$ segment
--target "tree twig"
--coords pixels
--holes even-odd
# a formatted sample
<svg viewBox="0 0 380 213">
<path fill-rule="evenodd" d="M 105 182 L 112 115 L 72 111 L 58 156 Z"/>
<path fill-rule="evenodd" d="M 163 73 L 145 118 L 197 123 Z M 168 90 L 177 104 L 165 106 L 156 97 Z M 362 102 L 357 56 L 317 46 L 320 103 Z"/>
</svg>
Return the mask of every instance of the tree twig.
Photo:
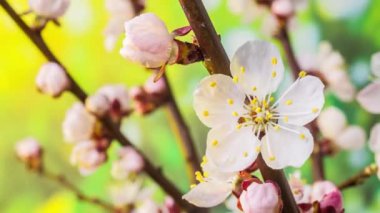
<svg viewBox="0 0 380 213">
<path fill-rule="evenodd" d="M 372 176 L 376 174 L 378 170 L 378 166 L 376 164 L 372 164 L 366 167 L 361 171 L 359 173 L 352 177 L 340 184 L 338 186 L 339 189 L 342 190 L 352 187 L 362 184 L 365 180 Z"/>
<path fill-rule="evenodd" d="M 135 148 L 133 144 L 121 133 L 119 127 L 112 122 L 110 118 L 102 118 L 100 120 L 114 138 L 122 145 L 126 145 L 134 147 L 144 160 L 144 171 L 168 194 L 182 207 L 190 211 L 194 209 L 194 207 L 190 205 L 182 199 L 182 194 L 173 183 L 166 178 L 162 173 L 160 168 L 156 168 L 146 157 L 142 152 Z M 64 69 L 70 81 L 71 86 L 70 91 L 83 103 L 88 95 L 84 91 L 69 74 L 62 64 L 50 50 L 43 39 L 40 33 L 31 29 L 19 16 L 9 4 L 4 0 L 0 0 L 0 4 L 4 9 L 7 13 L 16 23 L 35 45 L 40 51 L 49 61 L 54 62 L 61 65 Z"/>
<path fill-rule="evenodd" d="M 179 0 L 179 1 L 190 24 L 194 32 L 201 49 L 204 54 L 206 66 L 210 74 L 216 74 L 216 73 L 228 75 L 230 76 L 230 62 L 212 23 L 204 6 L 201 0 Z M 286 179 L 282 170 L 273 170 L 264 163 L 260 163 L 259 166 L 265 180 L 275 181 L 280 186 L 282 199 L 284 202 L 284 212 L 298 212 L 298 208 L 295 201 L 289 186 L 287 179 Z M 260 161 L 259 157 L 258 161 Z"/>
</svg>

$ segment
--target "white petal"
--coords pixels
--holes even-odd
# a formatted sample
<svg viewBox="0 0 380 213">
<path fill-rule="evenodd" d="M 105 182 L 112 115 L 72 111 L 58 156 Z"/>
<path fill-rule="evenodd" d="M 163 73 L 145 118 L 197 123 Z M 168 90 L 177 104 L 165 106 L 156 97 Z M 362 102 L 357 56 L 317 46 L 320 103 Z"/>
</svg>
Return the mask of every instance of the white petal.
<svg viewBox="0 0 380 213">
<path fill-rule="evenodd" d="M 219 169 L 212 161 L 208 160 L 209 158 L 210 157 L 206 157 L 207 161 L 205 163 L 203 160 L 202 165 L 202 167 L 203 171 L 209 175 L 209 177 L 211 177 L 214 179 L 218 179 L 216 180 L 227 182 L 233 180 L 238 174 L 238 172 L 224 172 Z"/>
<path fill-rule="evenodd" d="M 288 123 L 296 125 L 304 125 L 310 122 L 316 118 L 319 114 L 324 104 L 324 96 L 323 92 L 324 86 L 320 79 L 316 77 L 312 76 L 307 76 L 298 80 L 282 95 L 278 101 L 278 105 L 276 111 L 282 116 L 287 116 Z"/>
<path fill-rule="evenodd" d="M 380 82 L 375 82 L 370 84 L 360 91 L 357 97 L 357 101 L 361 104 L 361 106 L 369 112 L 373 113 L 378 114 L 380 113 Z"/>
<path fill-rule="evenodd" d="M 317 119 L 317 124 L 321 132 L 324 137 L 330 139 L 334 139 L 346 128 L 347 122 L 345 114 L 338 108 L 334 107 L 329 107 L 321 112 L 320 116 Z"/>
<path fill-rule="evenodd" d="M 204 182 L 199 184 L 192 189 L 186 194 L 182 198 L 193 204 L 199 207 L 206 207 L 206 208 L 215 206 L 221 203 L 226 200 L 226 198 L 230 195 L 232 190 L 231 185 L 224 182 L 216 181 L 211 181 L 207 182 Z"/>
<path fill-rule="evenodd" d="M 246 43 L 237 50 L 231 61 L 231 72 L 232 76 L 236 76 L 238 80 L 238 84 L 242 86 L 247 94 L 250 94 L 262 97 L 267 94 L 275 91 L 283 78 L 284 68 L 280 53 L 276 47 L 268 42 L 264 41 L 251 41 Z"/>
<path fill-rule="evenodd" d="M 375 76 L 380 78 L 380 52 L 376 52 L 378 53 L 373 54 L 371 60 L 371 69 L 374 76 L 375 74 Z"/>
<path fill-rule="evenodd" d="M 245 94 L 239 90 L 238 86 L 234 84 L 231 78 L 225 75 L 220 74 L 216 74 L 207 77 L 202 80 L 193 95 L 194 97 L 194 103 L 193 105 L 197 115 L 204 124 L 209 127 L 213 127 L 218 126 L 222 124 L 231 124 L 236 123 L 239 117 L 235 114 L 240 115 L 245 111 L 243 107 L 244 102 L 245 98 Z"/>
<path fill-rule="evenodd" d="M 369 144 L 370 148 L 372 151 L 377 153 L 380 152 L 380 123 L 378 123 L 372 127 L 370 134 Z"/>
<path fill-rule="evenodd" d="M 375 154 L 375 161 L 377 166 L 380 167 L 380 154 Z M 380 169 L 378 169 L 377 175 L 380 180 Z"/>
<path fill-rule="evenodd" d="M 262 142 L 262 148 L 261 152 L 264 159 L 267 165 L 274 169 L 281 169 L 288 166 L 301 167 L 311 154 L 313 149 L 313 137 L 307 128 L 291 125 L 286 125 L 285 123 L 284 127 L 289 129 L 293 131 L 286 130 L 282 128 L 276 130 L 271 126 L 269 126 L 267 134 L 263 137 Z"/>
<path fill-rule="evenodd" d="M 348 150 L 356 150 L 361 148 L 364 146 L 366 139 L 366 135 L 365 130 L 358 126 L 349 126 L 349 127 L 344 130 L 344 131 L 340 133 L 336 140 L 334 141 L 336 145 L 343 149 Z"/>
<path fill-rule="evenodd" d="M 243 170 L 250 166 L 254 161 L 257 157 L 258 153 L 256 149 L 259 145 L 259 141 L 255 135 L 254 137 L 251 127 L 243 127 L 238 130 L 235 126 L 229 125 L 222 125 L 214 128 L 209 131 L 207 139 L 207 145 L 206 154 L 215 165 L 217 167 L 224 172 L 234 172 Z"/>
</svg>

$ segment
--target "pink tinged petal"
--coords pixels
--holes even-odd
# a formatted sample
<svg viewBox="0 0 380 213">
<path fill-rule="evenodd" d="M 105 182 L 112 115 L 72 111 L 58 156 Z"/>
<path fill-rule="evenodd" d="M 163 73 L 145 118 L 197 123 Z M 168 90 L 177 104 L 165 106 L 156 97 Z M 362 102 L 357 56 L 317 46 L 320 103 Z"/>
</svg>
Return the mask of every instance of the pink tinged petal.
<svg viewBox="0 0 380 213">
<path fill-rule="evenodd" d="M 328 181 L 318 181 L 313 184 L 312 193 L 311 198 L 312 196 L 312 201 L 321 201 L 325 195 L 335 190 L 337 190 L 337 188 L 332 182 Z"/>
<path fill-rule="evenodd" d="M 282 169 L 288 166 L 301 167 L 311 154 L 313 149 L 313 137 L 310 132 L 307 128 L 291 125 L 286 124 L 282 124 L 280 128 L 275 128 L 269 125 L 266 135 L 262 139 L 262 147 L 261 152 L 266 163 L 270 167 L 274 169 Z"/>
<path fill-rule="evenodd" d="M 367 86 L 358 93 L 357 100 L 361 105 L 361 106 L 369 112 L 376 114 L 379 114 L 380 112 L 380 82 L 376 82 L 372 83 Z"/>
<path fill-rule="evenodd" d="M 380 167 L 380 154 L 375 154 L 375 162 L 378 167 Z M 378 169 L 377 174 L 377 175 L 380 180 L 380 169 Z"/>
<path fill-rule="evenodd" d="M 316 118 L 319 114 L 324 104 L 324 96 L 323 92 L 324 86 L 320 79 L 316 77 L 312 76 L 307 76 L 298 80 L 291 85 L 288 91 L 283 94 L 278 101 L 278 105 L 275 111 L 276 111 L 287 120 L 287 123 L 302 126 L 310 122 Z"/>
<path fill-rule="evenodd" d="M 268 42 L 264 41 L 251 41 L 246 43 L 237 50 L 231 61 L 231 73 L 235 78 L 237 83 L 242 86 L 247 94 L 255 95 L 261 97 L 275 91 L 283 78 L 284 68 L 280 53 L 276 47 Z"/>
<path fill-rule="evenodd" d="M 322 111 L 317 119 L 317 124 L 321 132 L 324 137 L 330 139 L 334 139 L 345 129 L 347 124 L 347 120 L 345 115 L 339 108 L 333 107 L 329 107 Z"/>
<path fill-rule="evenodd" d="M 339 213 L 343 211 L 343 198 L 342 194 L 339 190 L 335 190 L 329 193 L 324 196 L 320 203 L 320 208 L 321 212 L 331 212 L 331 210 L 336 210 L 333 212 Z"/>
<path fill-rule="evenodd" d="M 228 125 L 224 125 L 217 127 L 215 127 L 209 131 L 207 139 L 207 143 L 206 154 L 215 165 L 217 167 L 224 172 L 235 172 L 243 170 L 250 166 L 256 159 L 260 148 L 259 141 L 255 135 L 254 137 L 251 127 L 242 127 L 239 129 L 234 126 Z"/>
<path fill-rule="evenodd" d="M 371 60 L 371 69 L 374 76 L 375 74 L 375 76 L 380 78 L 380 52 L 376 52 L 378 53 L 373 54 Z"/>
<path fill-rule="evenodd" d="M 209 158 L 210 157 L 206 157 L 207 161 L 205 162 L 203 162 L 202 167 L 203 171 L 209 175 L 209 177 L 211 177 L 214 179 L 218 179 L 216 180 L 227 182 L 233 180 L 238 174 L 238 172 L 224 172 L 222 171 L 217 167 L 215 165 L 212 161 L 208 160 Z"/>
<path fill-rule="evenodd" d="M 366 134 L 364 130 L 364 129 L 359 126 L 348 126 L 343 132 L 342 131 L 334 142 L 337 146 L 343 149 L 348 150 L 356 150 L 361 148 L 364 146 L 366 139 Z"/>
<path fill-rule="evenodd" d="M 339 99 L 343 101 L 348 102 L 352 101 L 355 97 L 356 89 L 353 84 L 352 84 L 346 71 L 342 70 L 335 70 L 337 71 L 332 71 L 328 72 L 325 76 L 325 78 L 329 86 L 329 88 Z"/>
<path fill-rule="evenodd" d="M 254 213 L 261 212 L 272 213 L 276 213 L 280 211 L 280 205 L 281 201 L 279 197 L 279 194 L 275 186 L 271 183 L 266 183 L 260 184 L 256 183 L 252 183 L 247 189 L 243 191 L 243 192 L 239 198 L 242 208 L 245 213 Z"/>
<path fill-rule="evenodd" d="M 210 181 L 208 182 L 204 182 L 200 183 L 183 196 L 183 200 L 184 199 L 193 204 L 199 207 L 203 207 L 207 208 L 215 206 L 225 201 L 232 191 L 232 185 L 225 182 L 217 181 Z"/>
<path fill-rule="evenodd" d="M 194 100 L 193 106 L 199 119 L 208 127 L 213 127 L 218 126 L 224 124 L 231 124 L 237 123 L 240 114 L 241 115 L 246 111 L 243 107 L 245 98 L 245 94 L 239 90 L 239 88 L 235 85 L 230 77 L 223 75 L 219 74 L 215 74 L 207 77 L 202 80 L 197 88 L 193 94 Z"/>
<path fill-rule="evenodd" d="M 372 128 L 370 133 L 369 144 L 370 148 L 373 152 L 378 153 L 380 152 L 380 123 L 376 123 Z"/>
<path fill-rule="evenodd" d="M 56 0 L 52 1 L 40 0 L 29 0 L 29 5 L 30 7 L 37 15 L 49 18 L 57 18 L 61 16 L 65 13 L 68 8 L 70 1 L 68 0 Z"/>
</svg>

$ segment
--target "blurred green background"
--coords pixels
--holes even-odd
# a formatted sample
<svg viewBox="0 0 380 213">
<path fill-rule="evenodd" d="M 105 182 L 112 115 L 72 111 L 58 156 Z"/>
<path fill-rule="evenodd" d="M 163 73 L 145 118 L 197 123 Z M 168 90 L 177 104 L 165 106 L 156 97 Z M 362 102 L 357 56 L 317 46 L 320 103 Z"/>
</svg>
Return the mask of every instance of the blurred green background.
<svg viewBox="0 0 380 213">
<path fill-rule="evenodd" d="M 103 166 L 92 176 L 84 178 L 80 176 L 75 168 L 71 167 L 68 160 L 72 146 L 64 143 L 61 131 L 61 125 L 66 111 L 76 99 L 69 94 L 64 94 L 60 99 L 54 100 L 37 92 L 34 85 L 34 79 L 39 68 L 46 60 L 1 8 L 0 15 L 0 212 L 14 213 L 35 212 L 103 212 L 99 208 L 77 201 L 74 195 L 53 183 L 28 172 L 16 159 L 13 151 L 15 142 L 27 136 L 33 136 L 40 140 L 45 149 L 45 158 L 47 166 L 52 171 L 65 174 L 87 193 L 107 199 L 107 186 L 112 182 L 109 174 L 110 162 Z M 95 1 L 87 0 L 73 0 L 66 15 L 61 19 L 62 27 L 56 27 L 51 24 L 44 30 L 43 35 L 52 50 L 62 61 L 79 84 L 89 93 L 94 92 L 100 86 L 110 83 L 122 83 L 128 86 L 142 84 L 149 75 L 142 67 L 124 60 L 118 53 L 121 43 L 121 38 L 115 50 L 110 53 L 106 52 L 103 45 L 104 38 L 103 31 L 109 17 L 104 7 L 104 0 Z M 369 66 L 371 54 L 380 50 L 380 0 L 315 0 L 310 2 L 306 10 L 297 16 L 297 25 L 291 35 L 297 54 L 316 53 L 320 40 L 328 40 L 345 57 L 352 81 L 359 89 L 369 82 Z M 158 165 L 163 165 L 163 172 L 184 191 L 188 189 L 188 183 L 184 169 L 184 162 L 181 157 L 172 131 L 168 128 L 167 113 L 163 109 L 143 118 L 134 115 L 123 122 L 122 131 Z M 192 109 L 192 93 L 199 80 L 208 74 L 201 63 L 189 66 L 174 65 L 169 67 L 168 74 L 181 109 L 190 127 L 200 153 L 204 153 L 205 139 L 208 129 L 199 122 Z M 225 0 L 204 0 L 209 10 L 210 15 L 230 56 L 244 42 L 255 38 L 270 39 L 260 31 L 259 21 L 248 24 L 241 22 L 242 18 L 230 13 Z M 339 184 L 373 161 L 373 156 L 366 147 L 356 152 L 342 152 L 325 160 L 327 178 Z M 344 191 L 344 202 L 347 212 L 378 212 L 380 208 L 380 192 L 378 179 L 374 176 L 362 186 Z M 177 0 L 147 0 L 147 11 L 154 12 L 166 22 L 170 30 L 187 25 L 186 20 Z M 365 112 L 355 103 L 344 104 L 332 95 L 327 95 L 327 105 L 335 105 L 346 111 L 350 123 L 359 124 L 369 130 L 372 124 L 380 119 Z M 9 0 L 18 13 L 27 10 L 27 0 Z M 302 170 L 303 176 L 310 181 L 311 177 L 310 163 L 306 163 Z M 117 145 L 115 143 L 109 151 L 111 156 L 115 153 Z M 162 196 L 157 197 L 162 201 Z"/>
</svg>

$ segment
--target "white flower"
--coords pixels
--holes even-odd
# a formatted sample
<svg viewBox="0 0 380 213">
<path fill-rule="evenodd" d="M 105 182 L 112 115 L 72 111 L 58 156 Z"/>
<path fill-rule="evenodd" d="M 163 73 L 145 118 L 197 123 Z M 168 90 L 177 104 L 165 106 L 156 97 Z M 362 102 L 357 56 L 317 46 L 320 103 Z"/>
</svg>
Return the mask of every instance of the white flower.
<svg viewBox="0 0 380 213">
<path fill-rule="evenodd" d="M 139 153 L 135 152 L 137 151 L 131 147 L 124 147 L 119 150 L 119 159 L 113 162 L 112 167 L 111 173 L 114 178 L 117 179 L 125 179 L 128 175 L 129 173 L 134 172 L 138 172 L 142 170 L 144 165 L 144 162 L 142 158 Z"/>
<path fill-rule="evenodd" d="M 120 51 L 120 54 L 124 57 L 133 61 L 141 64 L 148 68 L 157 68 L 167 64 L 173 64 L 177 58 L 178 50 L 177 44 L 173 39 L 173 35 L 169 33 L 167 28 L 163 21 L 161 20 L 155 15 L 151 13 L 147 13 L 138 16 L 127 22 L 125 24 L 126 37 L 123 42 L 123 47 Z"/>
<path fill-rule="evenodd" d="M 358 93 L 357 100 L 361 105 L 361 106 L 369 112 L 376 114 L 380 114 L 380 52 L 377 53 L 373 55 L 372 56 L 371 63 L 372 73 L 377 79 L 372 83 L 367 86 Z"/>
<path fill-rule="evenodd" d="M 116 108 L 122 112 L 120 113 L 125 113 L 129 111 L 130 109 L 130 100 L 128 92 L 125 86 L 116 84 L 117 85 L 107 85 L 100 88 L 96 93 L 96 94 L 100 95 L 104 95 L 110 102 L 111 103 L 111 107 L 115 107 L 116 104 Z"/>
<path fill-rule="evenodd" d="M 354 97 L 356 92 L 355 88 L 351 82 L 346 68 L 345 61 L 341 54 L 333 49 L 330 43 L 325 41 L 320 43 L 319 52 L 317 56 L 317 60 L 315 65 L 314 65 L 313 69 L 320 72 L 328 84 L 328 88 L 340 99 L 347 102 L 352 101 Z"/>
<path fill-rule="evenodd" d="M 19 158 L 25 162 L 35 158 L 40 158 L 42 151 L 41 147 L 37 140 L 36 140 L 33 138 L 27 138 L 20 141 L 16 144 L 16 153 Z"/>
<path fill-rule="evenodd" d="M 350 150 L 360 149 L 364 144 L 366 140 L 366 135 L 364 130 L 360 126 L 352 125 L 348 125 L 345 114 L 339 109 L 335 107 L 329 107 L 321 112 L 321 113 L 317 120 L 317 124 L 323 136 L 328 139 L 341 149 Z"/>
<path fill-rule="evenodd" d="M 96 122 L 96 118 L 94 116 L 87 112 L 83 105 L 81 103 L 77 102 L 67 111 L 65 119 L 63 123 L 62 128 L 65 140 L 69 142 L 77 142 L 90 139 L 92 135 L 94 130 L 94 126 Z"/>
<path fill-rule="evenodd" d="M 66 11 L 69 5 L 70 1 L 71 0 L 29 0 L 29 5 L 32 10 L 38 15 L 41 16 L 54 19 L 59 17 L 63 15 Z"/>
<path fill-rule="evenodd" d="M 85 140 L 87 141 L 82 141 L 75 145 L 75 146 L 72 151 L 71 157 L 70 158 L 71 164 L 78 167 L 81 174 L 85 176 L 92 174 L 101 164 L 105 162 L 106 158 L 106 156 L 104 152 L 97 151 L 96 142 L 91 140 Z"/>
<path fill-rule="evenodd" d="M 226 200 L 228 196 L 232 193 L 238 173 L 226 173 L 222 172 L 211 162 L 205 156 L 201 165 L 203 170 L 203 175 L 200 171 L 196 172 L 196 178 L 200 183 L 197 185 L 191 185 L 192 189 L 187 193 L 182 198 L 193 204 L 200 207 L 205 207 L 207 208 L 215 206 L 221 203 Z"/>
<path fill-rule="evenodd" d="M 142 187 L 142 183 L 139 179 L 138 181 L 131 182 L 133 181 L 124 181 L 118 184 L 115 184 L 109 187 L 109 193 L 113 204 L 118 207 L 122 207 L 130 204 L 134 204 L 145 200 L 150 199 L 153 193 L 153 189 L 151 188 L 144 188 Z"/>
<path fill-rule="evenodd" d="M 95 94 L 91 96 L 90 96 L 86 99 L 85 104 L 87 110 L 95 115 L 99 116 L 103 116 L 110 109 L 111 105 L 109 100 L 105 95 L 101 94 Z"/>
<path fill-rule="evenodd" d="M 65 72 L 61 66 L 57 64 L 52 62 L 48 62 L 43 65 L 40 69 L 38 74 L 36 78 L 36 84 L 38 89 L 43 93 L 56 97 L 60 96 L 62 92 L 63 92 L 67 89 L 68 89 L 70 83 L 68 78 Z"/>
<path fill-rule="evenodd" d="M 265 161 L 271 168 L 279 169 L 289 166 L 300 167 L 311 154 L 313 147 L 313 138 L 308 129 L 302 126 L 315 119 L 324 105 L 323 84 L 317 77 L 307 76 L 305 72 L 301 72 L 299 77 L 275 102 L 272 95 L 282 80 L 284 72 L 284 67 L 277 48 L 269 43 L 262 41 L 248 42 L 238 49 L 231 61 L 231 73 L 233 78 L 219 74 L 212 75 L 203 79 L 194 93 L 194 108 L 200 120 L 207 126 L 212 128 L 208 134 L 206 154 L 217 167 L 226 172 L 231 172 L 244 170 L 254 162 L 261 151 Z M 259 137 L 260 133 L 266 133 L 260 141 Z"/>
</svg>

